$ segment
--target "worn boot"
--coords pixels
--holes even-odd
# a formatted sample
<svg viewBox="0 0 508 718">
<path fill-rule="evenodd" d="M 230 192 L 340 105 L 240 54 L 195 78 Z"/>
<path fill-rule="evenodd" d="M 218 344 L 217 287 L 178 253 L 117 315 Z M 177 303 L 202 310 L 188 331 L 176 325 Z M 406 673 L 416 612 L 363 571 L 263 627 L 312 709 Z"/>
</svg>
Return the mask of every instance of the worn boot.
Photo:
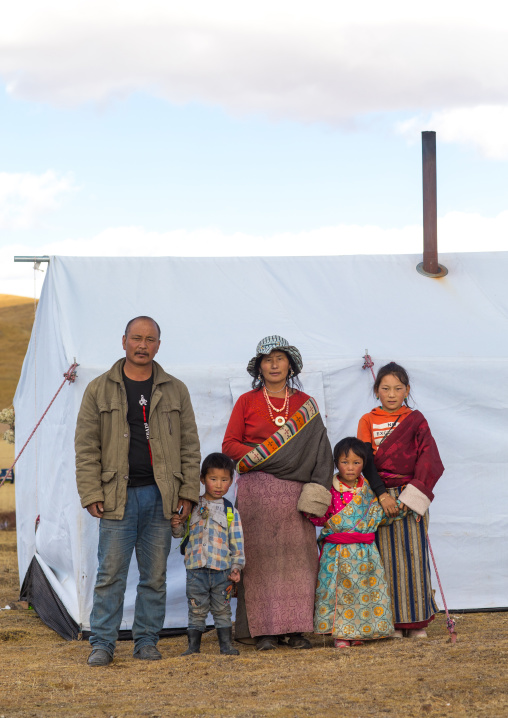
<svg viewBox="0 0 508 718">
<path fill-rule="evenodd" d="M 239 651 L 231 646 L 232 636 L 232 627 L 226 627 L 222 628 L 216 628 L 220 649 L 220 654 L 231 655 L 239 655 Z"/>
<path fill-rule="evenodd" d="M 200 653 L 200 648 L 202 636 L 202 631 L 193 629 L 187 629 L 188 643 L 188 648 L 185 652 L 180 655 L 184 656 L 189 655 L 196 653 Z"/>
</svg>

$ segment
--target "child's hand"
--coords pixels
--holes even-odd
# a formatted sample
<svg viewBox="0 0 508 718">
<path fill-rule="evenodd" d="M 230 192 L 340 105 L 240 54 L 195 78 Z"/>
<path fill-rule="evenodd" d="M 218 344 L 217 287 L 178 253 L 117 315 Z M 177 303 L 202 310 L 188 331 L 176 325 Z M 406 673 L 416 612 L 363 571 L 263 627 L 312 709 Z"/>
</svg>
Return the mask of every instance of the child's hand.
<svg viewBox="0 0 508 718">
<path fill-rule="evenodd" d="M 387 492 L 379 496 L 379 501 L 385 513 L 389 517 L 394 517 L 398 516 L 400 510 L 396 500 Z"/>
<path fill-rule="evenodd" d="M 238 569 L 233 569 L 229 575 L 228 574 L 228 579 L 232 581 L 234 583 L 238 583 L 240 580 L 240 570 Z"/>
<path fill-rule="evenodd" d="M 171 525 L 173 528 L 177 528 L 179 526 L 183 523 L 181 516 L 175 514 L 175 515 L 172 516 L 171 521 Z"/>
</svg>

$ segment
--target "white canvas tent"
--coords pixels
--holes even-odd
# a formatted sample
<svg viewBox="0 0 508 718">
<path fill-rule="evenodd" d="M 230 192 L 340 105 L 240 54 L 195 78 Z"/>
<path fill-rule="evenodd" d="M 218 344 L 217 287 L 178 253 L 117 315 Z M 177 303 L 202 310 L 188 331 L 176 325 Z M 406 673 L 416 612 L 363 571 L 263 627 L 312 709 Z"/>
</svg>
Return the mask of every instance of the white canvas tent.
<svg viewBox="0 0 508 718">
<path fill-rule="evenodd" d="M 77 413 L 86 384 L 122 355 L 121 338 L 127 320 L 141 314 L 153 315 L 162 327 L 159 363 L 188 384 L 195 409 L 203 455 L 219 449 L 234 400 L 250 386 L 245 368 L 260 337 L 279 333 L 300 349 L 304 359 L 303 388 L 317 398 L 333 445 L 342 436 L 355 434 L 359 417 L 374 406 L 371 372 L 362 370 L 364 349 L 368 348 L 377 368 L 394 359 L 409 370 L 416 406 L 426 415 L 437 441 L 446 470 L 437 487 L 431 511 L 430 535 L 448 605 L 454 609 L 490 608 L 507 606 L 508 462 L 508 253 L 451 254 L 440 258 L 450 271 L 446 279 L 429 279 L 416 273 L 417 256 L 352 256 L 301 258 L 97 258 L 51 257 L 34 328 L 15 399 L 18 451 L 54 394 L 74 356 L 79 364 L 77 382 L 64 387 L 17 466 L 16 493 L 20 577 L 24 577 L 33 557 L 78 629 L 88 630 L 95 573 L 98 522 L 81 509 L 75 485 L 73 440 Z M 187 618 L 182 560 L 175 545 L 169 559 L 166 628 L 186 627 Z M 130 570 L 122 628 L 131 628 L 137 576 L 134 563 Z"/>
</svg>

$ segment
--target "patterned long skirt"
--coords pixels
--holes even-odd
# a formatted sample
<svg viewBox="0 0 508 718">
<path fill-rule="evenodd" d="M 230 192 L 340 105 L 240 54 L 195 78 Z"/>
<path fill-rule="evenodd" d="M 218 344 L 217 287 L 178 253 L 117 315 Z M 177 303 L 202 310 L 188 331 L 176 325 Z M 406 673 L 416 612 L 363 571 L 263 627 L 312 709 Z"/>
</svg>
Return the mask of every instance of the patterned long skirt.
<svg viewBox="0 0 508 718">
<path fill-rule="evenodd" d="M 418 522 L 412 513 L 403 519 L 394 522 L 388 526 L 380 526 L 376 534 L 376 540 L 383 564 L 392 602 L 392 610 L 395 629 L 410 628 L 422 628 L 428 625 L 438 610 L 432 589 L 428 547 L 426 536 L 428 531 L 429 515 L 428 511 Z M 388 491 L 394 498 L 398 498 L 401 489 L 392 489 Z"/>
<path fill-rule="evenodd" d="M 293 481 L 281 480 L 270 474 L 252 471 L 239 478 L 237 499 L 244 535 L 246 564 L 242 574 L 242 584 L 239 588 L 235 630 L 235 639 L 240 640 L 263 635 L 279 635 L 298 632 L 312 632 L 315 588 L 318 569 L 318 553 L 314 526 L 296 508 L 303 484 Z"/>
<path fill-rule="evenodd" d="M 388 589 L 376 544 L 351 544 L 343 545 L 325 544 L 321 558 L 317 585 L 314 629 L 316 633 L 333 635 L 334 638 L 368 640 L 388 637 L 393 631 L 392 616 Z"/>
</svg>

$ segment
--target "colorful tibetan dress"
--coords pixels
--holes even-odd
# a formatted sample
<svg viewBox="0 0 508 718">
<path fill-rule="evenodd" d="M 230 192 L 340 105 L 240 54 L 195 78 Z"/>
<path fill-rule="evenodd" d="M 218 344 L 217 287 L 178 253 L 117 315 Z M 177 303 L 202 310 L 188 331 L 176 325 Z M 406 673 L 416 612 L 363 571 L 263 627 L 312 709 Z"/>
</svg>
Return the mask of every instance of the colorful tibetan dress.
<svg viewBox="0 0 508 718">
<path fill-rule="evenodd" d="M 384 512 L 366 480 L 362 478 L 354 492 L 334 476 L 332 490 L 332 504 L 322 519 L 310 518 L 316 526 L 324 526 L 318 539 L 321 546 L 321 554 L 315 603 L 314 632 L 320 634 L 331 634 L 335 638 L 361 640 L 389 637 L 393 630 L 391 603 L 384 571 L 375 541 L 375 531 L 381 522 L 395 520 L 385 518 Z"/>
</svg>

